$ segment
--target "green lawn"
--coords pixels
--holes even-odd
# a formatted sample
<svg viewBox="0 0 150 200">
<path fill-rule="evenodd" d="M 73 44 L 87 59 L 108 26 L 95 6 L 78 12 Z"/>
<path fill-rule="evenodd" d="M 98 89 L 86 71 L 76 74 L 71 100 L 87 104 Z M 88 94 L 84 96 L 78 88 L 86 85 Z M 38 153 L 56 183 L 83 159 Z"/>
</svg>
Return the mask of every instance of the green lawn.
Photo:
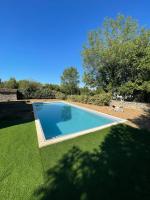
<svg viewBox="0 0 150 200">
<path fill-rule="evenodd" d="M 69 199 L 76 200 L 95 200 L 100 199 L 104 200 L 117 199 L 129 199 L 146 200 L 150 199 L 150 132 L 136 129 L 123 125 L 116 126 L 70 140 L 60 143 L 48 146 L 41 149 L 38 148 L 35 127 L 32 114 L 32 108 L 28 106 L 18 108 L 18 104 L 17 107 L 20 112 L 14 113 L 15 109 L 11 111 L 7 117 L 3 112 L 3 117 L 0 116 L 0 200 L 61 200 L 65 200 Z"/>
<path fill-rule="evenodd" d="M 43 180 L 43 172 L 41 160 L 37 143 L 35 131 L 34 122 L 30 122 L 28 123 L 22 124 L 0 129 L 0 200 L 28 200 L 31 196 L 36 187 L 40 186 Z"/>
</svg>

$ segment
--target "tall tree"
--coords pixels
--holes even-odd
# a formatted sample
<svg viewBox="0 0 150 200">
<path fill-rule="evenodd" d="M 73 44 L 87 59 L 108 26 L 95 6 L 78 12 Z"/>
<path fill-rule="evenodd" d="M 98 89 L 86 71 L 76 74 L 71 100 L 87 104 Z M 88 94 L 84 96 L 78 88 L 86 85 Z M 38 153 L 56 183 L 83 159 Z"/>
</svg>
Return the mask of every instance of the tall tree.
<svg viewBox="0 0 150 200">
<path fill-rule="evenodd" d="M 82 54 L 84 63 L 84 82 L 91 87 L 103 87 L 105 91 L 111 90 L 115 91 L 120 87 L 128 82 L 137 83 L 138 87 L 145 81 L 150 81 L 150 31 L 139 27 L 138 23 L 130 17 L 125 17 L 122 15 L 118 15 L 116 19 L 106 18 L 102 28 L 95 31 L 89 32 L 88 43 L 84 47 Z"/>
<path fill-rule="evenodd" d="M 76 94 L 78 90 L 79 78 L 79 74 L 76 68 L 74 67 L 68 67 L 70 68 L 66 68 L 63 73 L 61 77 L 61 82 L 62 90 L 67 94 Z"/>
</svg>

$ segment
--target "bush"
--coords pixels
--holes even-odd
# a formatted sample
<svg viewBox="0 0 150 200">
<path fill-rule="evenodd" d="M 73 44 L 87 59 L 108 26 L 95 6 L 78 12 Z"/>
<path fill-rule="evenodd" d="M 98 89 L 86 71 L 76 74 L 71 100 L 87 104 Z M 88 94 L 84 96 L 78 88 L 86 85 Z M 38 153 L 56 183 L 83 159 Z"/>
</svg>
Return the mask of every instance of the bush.
<svg viewBox="0 0 150 200">
<path fill-rule="evenodd" d="M 78 96 L 79 95 L 68 95 L 67 98 L 67 100 L 75 102 L 79 101 L 77 100 Z"/>
<path fill-rule="evenodd" d="M 57 91 L 55 91 L 55 97 L 56 99 L 60 99 L 65 100 L 66 99 L 66 95 L 64 93 Z"/>
<path fill-rule="evenodd" d="M 109 105 L 110 101 L 112 97 L 110 93 L 102 93 L 104 94 L 100 94 L 92 96 L 88 98 L 88 103 L 96 105 L 101 105 L 99 106 L 104 105 Z"/>
<path fill-rule="evenodd" d="M 33 93 L 33 94 L 32 98 L 43 99 L 41 98 L 46 99 L 50 99 L 48 98 L 53 99 L 55 98 L 55 91 L 48 89 L 39 89 L 37 90 Z"/>
<path fill-rule="evenodd" d="M 68 98 L 67 99 L 71 101 L 77 102 L 86 103 L 88 102 L 88 96 L 86 95 L 70 95 L 66 97 Z"/>
<path fill-rule="evenodd" d="M 29 88 L 25 89 L 22 89 L 18 91 L 18 98 L 21 99 L 65 99 L 65 95 L 63 93 L 53 90 L 52 90 L 48 88 L 44 88 L 33 90 L 32 90 Z"/>
<path fill-rule="evenodd" d="M 87 103 L 97 105 L 109 105 L 110 101 L 112 97 L 110 93 L 102 93 L 104 94 L 93 95 L 95 96 L 80 95 L 69 95 L 67 98 L 68 100 L 76 102 Z"/>
<path fill-rule="evenodd" d="M 118 93 L 123 96 L 124 100 L 130 101 L 145 102 L 150 102 L 150 81 L 138 82 L 138 81 L 136 82 L 128 82 L 123 85 L 122 86 L 118 88 Z"/>
</svg>

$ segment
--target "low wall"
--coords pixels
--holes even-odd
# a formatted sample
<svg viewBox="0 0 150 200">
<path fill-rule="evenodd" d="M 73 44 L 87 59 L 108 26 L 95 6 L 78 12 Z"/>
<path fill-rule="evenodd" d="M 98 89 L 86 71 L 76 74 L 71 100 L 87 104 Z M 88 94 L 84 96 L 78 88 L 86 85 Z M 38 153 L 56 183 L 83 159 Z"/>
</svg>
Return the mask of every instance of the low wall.
<svg viewBox="0 0 150 200">
<path fill-rule="evenodd" d="M 123 102 L 115 100 L 111 100 L 110 106 L 115 105 L 116 106 L 120 106 L 121 105 L 125 108 L 140 109 L 141 110 L 142 108 L 142 110 L 144 109 L 148 110 L 146 109 L 150 109 L 150 104 L 149 103 L 145 103 L 131 102 L 123 101 Z"/>
<path fill-rule="evenodd" d="M 17 99 L 17 95 L 15 94 L 0 94 L 0 102 L 11 101 L 16 101 Z"/>
</svg>

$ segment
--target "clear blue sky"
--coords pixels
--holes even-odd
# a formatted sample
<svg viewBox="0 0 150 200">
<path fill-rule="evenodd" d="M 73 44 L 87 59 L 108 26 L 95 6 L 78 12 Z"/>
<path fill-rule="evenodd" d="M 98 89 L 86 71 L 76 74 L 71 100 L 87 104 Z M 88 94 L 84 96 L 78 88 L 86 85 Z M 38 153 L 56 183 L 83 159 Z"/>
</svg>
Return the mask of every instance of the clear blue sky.
<svg viewBox="0 0 150 200">
<path fill-rule="evenodd" d="M 148 27 L 150 27 L 150 0 L 1 0 L 0 3 L 0 79 L 5 80 L 11 77 L 16 77 L 17 80 L 22 79 L 31 79 L 43 82 L 55 83 L 59 83 L 61 74 L 66 66 L 76 66 L 81 75 L 83 74 L 81 53 L 82 47 L 87 38 L 87 32 L 100 26 L 106 16 L 114 17 L 119 13 L 131 16 L 138 20 L 141 25 Z"/>
</svg>

